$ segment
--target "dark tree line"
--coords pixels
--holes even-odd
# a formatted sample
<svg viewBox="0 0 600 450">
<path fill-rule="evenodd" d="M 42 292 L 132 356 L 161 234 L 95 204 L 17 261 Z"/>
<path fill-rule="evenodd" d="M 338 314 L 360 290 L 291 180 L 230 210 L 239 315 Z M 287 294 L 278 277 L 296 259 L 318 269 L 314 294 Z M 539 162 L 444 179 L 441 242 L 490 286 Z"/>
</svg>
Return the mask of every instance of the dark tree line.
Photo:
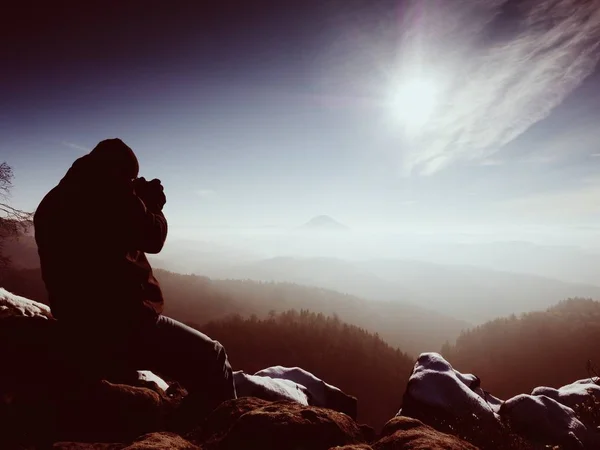
<svg viewBox="0 0 600 450">
<path fill-rule="evenodd" d="M 358 398 L 359 421 L 379 428 L 398 412 L 406 385 L 414 363 L 412 358 L 385 343 L 377 334 L 372 334 L 359 327 L 342 322 L 339 318 L 302 310 L 291 310 L 277 314 L 273 312 L 266 318 L 260 319 L 254 315 L 249 318 L 243 318 L 238 315 L 196 327 L 208 335 L 218 340 L 225 346 L 234 370 L 243 370 L 250 374 L 273 365 L 294 366 L 302 367 L 327 382 Z"/>
</svg>

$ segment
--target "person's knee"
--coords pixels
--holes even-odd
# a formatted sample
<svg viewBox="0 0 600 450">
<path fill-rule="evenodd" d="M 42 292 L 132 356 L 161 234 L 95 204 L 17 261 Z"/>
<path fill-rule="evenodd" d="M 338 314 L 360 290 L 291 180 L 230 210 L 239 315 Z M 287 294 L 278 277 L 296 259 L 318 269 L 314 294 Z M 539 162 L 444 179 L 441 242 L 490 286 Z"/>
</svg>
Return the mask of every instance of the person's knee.
<svg viewBox="0 0 600 450">
<path fill-rule="evenodd" d="M 233 379 L 233 371 L 225 348 L 219 341 L 215 341 L 215 347 L 217 366 L 217 375 L 221 380 L 221 384 L 223 388 L 223 393 L 226 398 L 236 398 L 235 387 Z"/>
<path fill-rule="evenodd" d="M 219 363 L 224 363 L 222 364 L 228 363 L 228 358 L 227 353 L 224 346 L 218 341 L 214 340 L 214 349 L 217 356 L 216 358 Z"/>
</svg>

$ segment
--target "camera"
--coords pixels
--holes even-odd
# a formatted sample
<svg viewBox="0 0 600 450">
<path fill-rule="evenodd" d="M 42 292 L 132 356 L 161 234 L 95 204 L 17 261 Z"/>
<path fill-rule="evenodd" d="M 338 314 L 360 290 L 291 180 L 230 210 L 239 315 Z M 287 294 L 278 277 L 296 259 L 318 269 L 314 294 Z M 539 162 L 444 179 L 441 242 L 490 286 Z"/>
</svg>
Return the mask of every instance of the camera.
<svg viewBox="0 0 600 450">
<path fill-rule="evenodd" d="M 148 181 L 143 177 L 133 179 L 133 188 L 136 195 L 145 203 L 148 208 L 161 210 L 166 202 L 166 198 L 164 193 L 164 189 L 159 179 L 155 179 Z"/>
</svg>

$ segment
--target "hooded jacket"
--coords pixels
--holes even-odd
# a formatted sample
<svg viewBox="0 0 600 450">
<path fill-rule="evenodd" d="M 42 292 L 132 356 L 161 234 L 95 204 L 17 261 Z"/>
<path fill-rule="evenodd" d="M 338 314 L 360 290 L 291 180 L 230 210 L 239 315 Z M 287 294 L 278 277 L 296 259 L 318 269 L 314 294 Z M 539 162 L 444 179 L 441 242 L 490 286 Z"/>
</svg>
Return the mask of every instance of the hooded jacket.
<svg viewBox="0 0 600 450">
<path fill-rule="evenodd" d="M 43 279 L 48 292 L 52 313 L 59 322 L 93 328 L 97 325 L 106 329 L 139 328 L 154 322 L 163 309 L 163 295 L 145 253 L 159 253 L 167 237 L 167 222 L 161 210 L 155 206 L 150 208 L 135 194 L 132 181 L 138 174 L 138 161 L 132 150 L 118 138 L 100 142 L 92 152 L 76 160 L 58 185 L 45 196 L 34 214 L 34 226 Z"/>
</svg>

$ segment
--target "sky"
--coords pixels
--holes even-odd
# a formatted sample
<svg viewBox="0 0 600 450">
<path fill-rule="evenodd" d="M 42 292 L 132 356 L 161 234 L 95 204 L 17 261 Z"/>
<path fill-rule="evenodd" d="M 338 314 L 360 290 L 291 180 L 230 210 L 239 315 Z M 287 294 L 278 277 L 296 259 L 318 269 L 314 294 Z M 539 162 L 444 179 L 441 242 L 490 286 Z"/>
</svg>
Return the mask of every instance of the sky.
<svg viewBox="0 0 600 450">
<path fill-rule="evenodd" d="M 501 230 L 509 228 L 546 227 L 562 230 L 598 230 L 600 187 L 600 75 L 596 69 L 600 53 L 600 0 L 460 0 L 378 1 L 374 0 L 276 1 L 208 1 L 198 2 L 20 2 L 4 10 L 0 22 L 0 159 L 14 168 L 13 206 L 33 211 L 45 193 L 57 183 L 75 159 L 92 149 L 101 140 L 118 136 L 134 149 L 140 161 L 142 176 L 162 179 L 167 197 L 166 213 L 172 234 L 190 235 L 190 230 L 295 227 L 323 213 L 355 229 Z"/>
</svg>

